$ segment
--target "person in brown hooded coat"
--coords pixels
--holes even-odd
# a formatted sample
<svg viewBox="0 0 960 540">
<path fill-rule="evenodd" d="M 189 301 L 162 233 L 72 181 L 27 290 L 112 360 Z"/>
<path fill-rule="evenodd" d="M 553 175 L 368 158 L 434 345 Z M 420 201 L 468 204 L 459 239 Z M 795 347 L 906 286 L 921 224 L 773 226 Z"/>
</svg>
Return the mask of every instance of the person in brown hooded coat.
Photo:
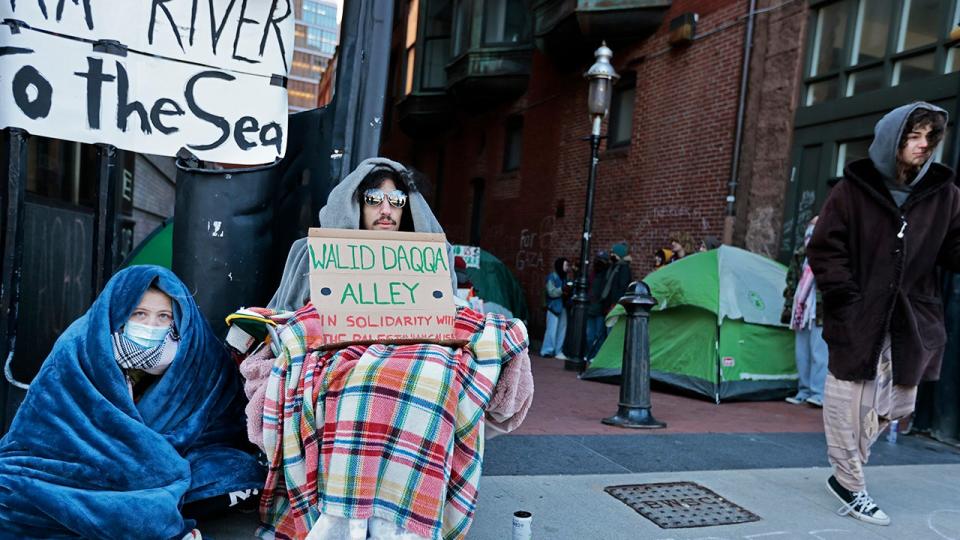
<svg viewBox="0 0 960 540">
<path fill-rule="evenodd" d="M 913 412 L 918 382 L 938 379 L 946 340 L 937 266 L 960 271 L 960 190 L 954 184 L 953 170 L 932 160 L 933 153 L 943 136 L 947 118 L 945 110 L 921 101 L 892 110 L 877 123 L 868 158 L 848 164 L 841 180 L 831 189 L 806 252 L 824 301 L 824 337 L 829 347 L 829 368 L 824 391 L 824 422 L 829 460 L 835 472 L 827 481 L 828 490 L 844 503 L 838 512 L 876 525 L 889 525 L 890 519 L 866 492 L 863 469 L 871 446 L 888 423 Z"/>
</svg>

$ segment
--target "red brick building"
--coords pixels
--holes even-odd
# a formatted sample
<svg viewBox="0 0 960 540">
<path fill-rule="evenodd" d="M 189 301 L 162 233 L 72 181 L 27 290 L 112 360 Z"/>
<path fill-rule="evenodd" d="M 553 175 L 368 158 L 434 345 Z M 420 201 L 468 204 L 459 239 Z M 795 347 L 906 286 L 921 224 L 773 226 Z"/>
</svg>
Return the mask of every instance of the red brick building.
<svg viewBox="0 0 960 540">
<path fill-rule="evenodd" d="M 652 270 L 654 251 L 679 232 L 697 241 L 707 236 L 723 237 L 731 180 L 737 178 L 733 244 L 782 261 L 792 250 L 798 231 L 822 202 L 828 179 L 849 160 L 864 155 L 873 124 L 884 111 L 911 99 L 926 99 L 952 110 L 957 78 L 949 24 L 923 20 L 927 9 L 949 18 L 954 2 L 931 0 L 919 7 L 887 0 L 847 0 L 816 2 L 759 0 L 755 10 L 743 116 L 739 118 L 743 61 L 750 19 L 748 2 L 675 0 L 609 2 L 538 0 L 530 4 L 517 0 L 398 0 L 383 153 L 423 171 L 433 184 L 425 189 L 451 242 L 483 246 L 511 267 L 527 292 L 535 327 L 542 325 L 542 285 L 555 257 L 579 258 L 589 160 L 586 70 L 593 61 L 592 52 L 605 38 L 614 52 L 613 64 L 621 76 L 603 132 L 609 136 L 601 150 L 594 211 L 592 251 L 625 239 L 630 244 L 635 277 Z M 692 19 L 696 13 L 695 32 L 685 44 L 670 44 L 671 27 Z M 885 76 L 878 87 L 861 87 L 858 76 L 879 71 Z M 743 123 L 739 165 L 733 169 L 738 119 Z M 930 56 L 937 63 L 919 75 L 909 66 Z M 863 59 L 872 46 L 880 56 Z"/>
</svg>

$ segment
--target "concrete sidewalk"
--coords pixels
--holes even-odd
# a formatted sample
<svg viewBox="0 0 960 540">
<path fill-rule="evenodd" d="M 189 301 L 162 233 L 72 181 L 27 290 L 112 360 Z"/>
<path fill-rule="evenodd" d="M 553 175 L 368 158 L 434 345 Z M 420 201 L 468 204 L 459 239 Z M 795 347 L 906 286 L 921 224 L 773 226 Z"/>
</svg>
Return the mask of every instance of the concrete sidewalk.
<svg viewBox="0 0 960 540">
<path fill-rule="evenodd" d="M 825 480 L 831 474 L 828 468 L 765 469 L 726 471 L 570 476 L 517 476 L 485 477 L 482 482 L 475 522 L 468 536 L 471 540 L 501 540 L 510 539 L 512 512 L 522 509 L 533 513 L 533 538 L 548 540 L 732 540 L 764 538 L 788 540 L 813 539 L 836 540 L 939 540 L 960 539 L 960 465 L 870 466 L 868 473 L 871 494 L 892 519 L 891 525 L 884 528 L 834 514 L 841 504 L 825 489 Z M 683 529 L 662 529 L 604 491 L 605 486 L 676 481 L 693 481 L 759 516 L 762 520 L 743 524 Z"/>
<path fill-rule="evenodd" d="M 824 487 L 828 474 L 820 408 L 787 404 L 783 401 L 714 403 L 704 399 L 654 391 L 652 400 L 655 417 L 668 423 L 667 430 L 628 430 L 600 424 L 600 419 L 616 412 L 619 386 L 579 380 L 574 372 L 564 371 L 560 361 L 533 357 L 536 397 L 525 423 L 516 432 L 487 440 L 476 517 L 468 537 L 472 540 L 510 540 L 512 512 L 520 510 L 532 511 L 535 540 L 698 539 L 728 540 L 757 538 L 838 540 L 843 539 L 960 539 L 960 450 L 922 437 L 902 436 L 896 445 L 880 440 L 874 447 L 867 473 L 870 492 L 893 521 L 890 527 L 874 526 L 833 514 L 840 504 Z M 607 486 L 673 481 L 693 481 L 761 517 L 760 522 L 686 529 L 662 529 L 602 489 Z M 200 526 L 205 538 L 224 540 L 252 538 L 258 520 L 254 514 L 221 519 Z"/>
<path fill-rule="evenodd" d="M 831 471 L 827 468 L 755 469 L 732 471 L 700 471 L 635 474 L 521 476 L 487 476 L 482 479 L 476 517 L 467 538 L 473 540 L 510 540 L 513 511 L 526 510 L 533 514 L 533 539 L 543 540 L 746 540 L 759 538 L 781 540 L 942 540 L 960 539 L 960 465 L 903 465 L 869 467 L 868 476 L 873 497 L 892 519 L 891 526 L 876 526 L 834 514 L 841 504 L 826 489 L 824 484 Z M 741 524 L 683 529 L 662 529 L 603 490 L 606 486 L 679 481 L 695 482 L 759 516 L 761 521 Z M 204 537 L 219 540 L 251 539 L 257 524 L 255 514 L 221 519 L 201 526 Z"/>
</svg>

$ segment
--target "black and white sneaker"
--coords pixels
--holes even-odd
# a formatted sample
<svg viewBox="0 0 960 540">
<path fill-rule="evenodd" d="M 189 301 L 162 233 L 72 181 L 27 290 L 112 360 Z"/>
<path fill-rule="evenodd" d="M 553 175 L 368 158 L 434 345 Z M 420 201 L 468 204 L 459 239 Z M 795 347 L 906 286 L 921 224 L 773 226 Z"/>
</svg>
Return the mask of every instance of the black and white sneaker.
<svg viewBox="0 0 960 540">
<path fill-rule="evenodd" d="M 845 504 L 837 512 L 838 516 L 849 515 L 864 522 L 884 526 L 889 525 L 890 519 L 875 503 L 866 490 L 860 491 L 851 491 L 843 487 L 832 475 L 827 481 L 827 489 Z"/>
</svg>

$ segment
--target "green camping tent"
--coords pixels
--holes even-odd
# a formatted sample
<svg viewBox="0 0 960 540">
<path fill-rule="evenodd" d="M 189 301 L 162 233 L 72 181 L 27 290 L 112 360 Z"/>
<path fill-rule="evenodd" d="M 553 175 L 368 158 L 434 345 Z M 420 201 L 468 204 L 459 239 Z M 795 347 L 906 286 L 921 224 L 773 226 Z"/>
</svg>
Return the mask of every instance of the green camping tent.
<svg viewBox="0 0 960 540">
<path fill-rule="evenodd" d="M 794 358 L 794 333 L 779 322 L 785 282 L 785 268 L 776 262 L 738 248 L 723 246 L 718 249 L 689 256 L 651 273 L 645 279 L 658 303 L 650 317 L 651 378 L 708 396 L 718 402 L 723 399 L 764 399 L 783 396 L 795 389 L 797 377 Z M 607 317 L 607 324 L 612 330 L 582 379 L 616 379 L 620 377 L 625 329 L 624 309 L 618 305 Z"/>
<path fill-rule="evenodd" d="M 169 217 L 137 245 L 121 265 L 121 268 L 137 265 L 152 264 L 172 269 L 172 254 L 174 219 Z"/>
<path fill-rule="evenodd" d="M 487 302 L 494 302 L 510 310 L 514 317 L 524 320 L 528 320 L 530 315 L 523 289 L 509 268 L 501 261 L 486 250 L 480 249 L 479 268 L 467 268 L 466 273 L 480 298 Z"/>
</svg>

